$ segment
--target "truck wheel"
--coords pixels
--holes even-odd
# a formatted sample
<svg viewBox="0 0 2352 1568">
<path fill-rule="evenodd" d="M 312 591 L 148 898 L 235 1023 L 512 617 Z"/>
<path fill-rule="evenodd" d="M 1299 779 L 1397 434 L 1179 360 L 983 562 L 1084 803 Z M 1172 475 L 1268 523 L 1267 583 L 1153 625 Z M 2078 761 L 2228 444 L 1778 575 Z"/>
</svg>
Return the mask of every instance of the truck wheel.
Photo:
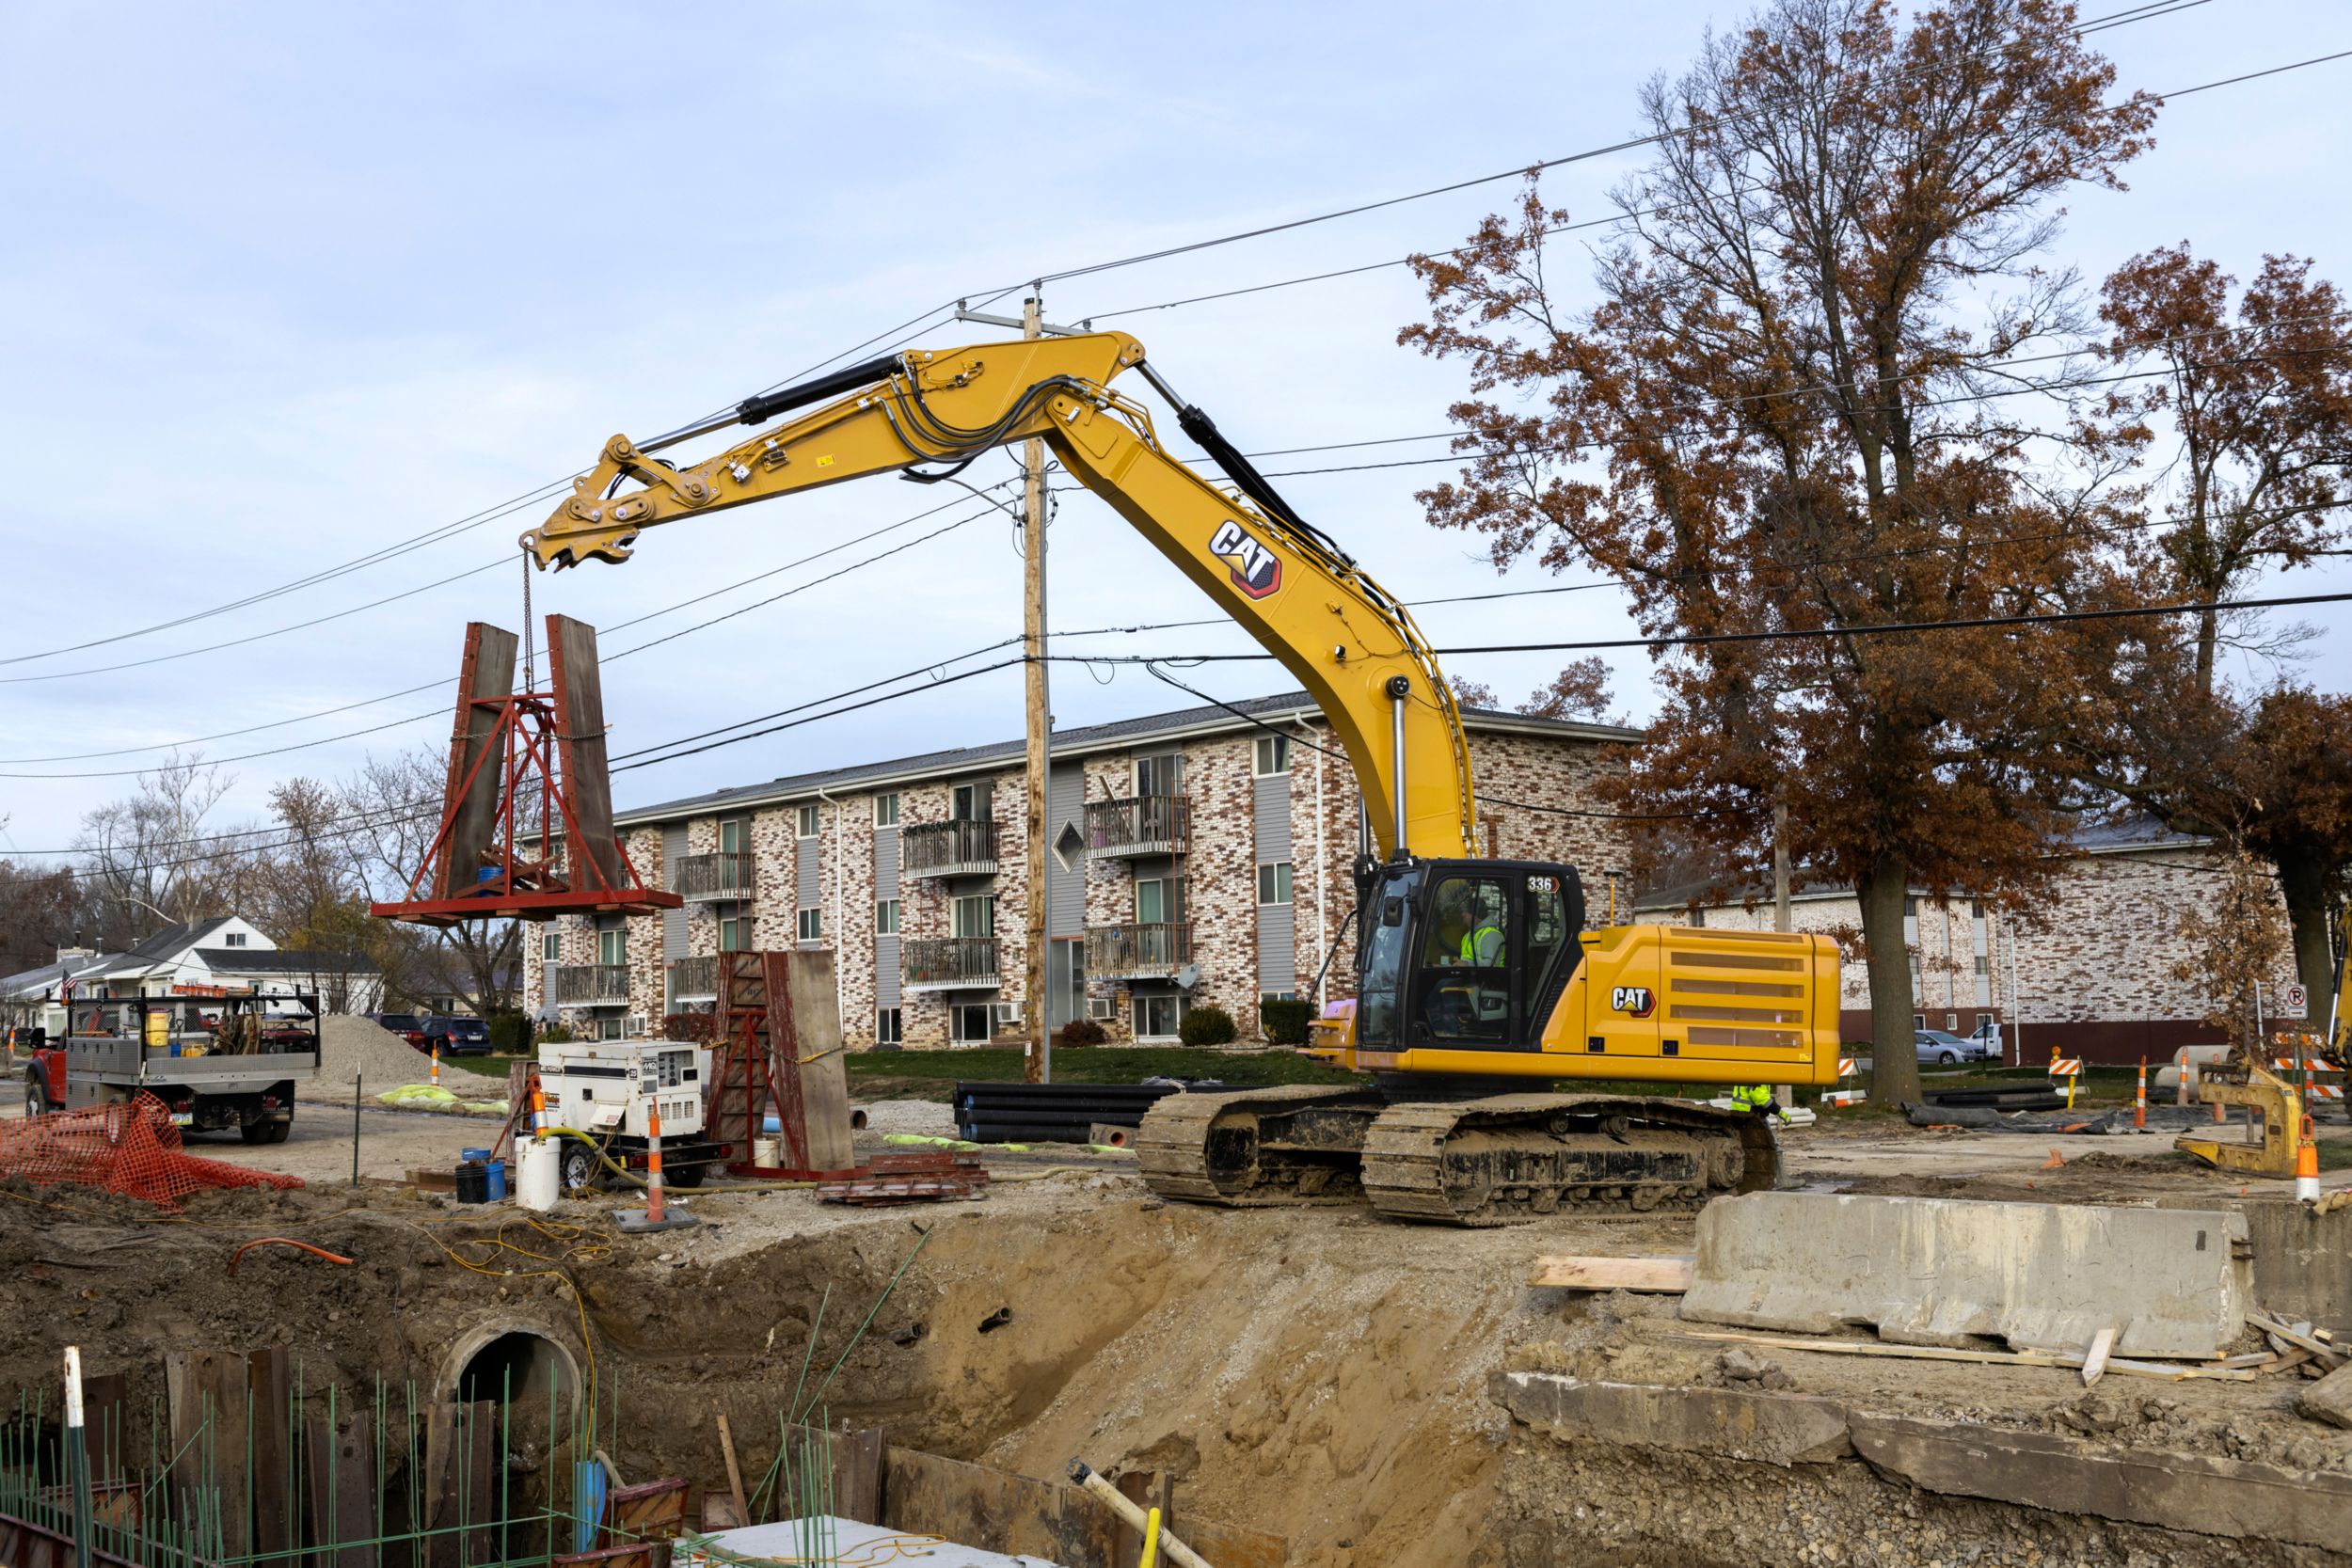
<svg viewBox="0 0 2352 1568">
<path fill-rule="evenodd" d="M 45 1092 L 38 1078 L 27 1076 L 25 1094 L 25 1114 L 28 1118 L 37 1117 L 46 1113 L 49 1108 Z"/>
<path fill-rule="evenodd" d="M 272 1141 L 269 1136 L 270 1123 L 259 1120 L 243 1122 L 240 1127 L 242 1141 L 248 1145 L 261 1145 Z"/>
<path fill-rule="evenodd" d="M 266 1142 L 273 1145 L 285 1143 L 290 1136 L 292 1122 L 290 1117 L 274 1120 L 266 1124 L 268 1129 Z"/>
<path fill-rule="evenodd" d="M 707 1164 L 697 1161 L 671 1169 L 665 1167 L 664 1174 L 665 1186 L 672 1186 L 684 1190 L 693 1190 L 701 1187 L 709 1167 Z"/>
</svg>

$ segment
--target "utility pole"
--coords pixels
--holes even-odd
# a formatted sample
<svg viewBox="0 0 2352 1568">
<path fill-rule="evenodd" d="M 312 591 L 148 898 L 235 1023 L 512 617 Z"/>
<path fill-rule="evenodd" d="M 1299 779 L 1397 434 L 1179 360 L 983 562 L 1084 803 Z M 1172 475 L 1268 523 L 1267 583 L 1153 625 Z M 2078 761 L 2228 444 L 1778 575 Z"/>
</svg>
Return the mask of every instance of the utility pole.
<svg viewBox="0 0 2352 1568">
<path fill-rule="evenodd" d="M 1050 1083 L 1050 1005 L 1048 995 L 1047 811 L 1051 719 L 1045 655 L 1046 534 L 1045 445 L 1034 436 L 1025 443 L 1024 524 L 1026 790 L 1025 1022 L 1028 1029 L 1023 1077 L 1029 1083 Z M 1035 285 L 1023 306 L 1024 339 L 1042 337 L 1041 286 Z"/>
</svg>

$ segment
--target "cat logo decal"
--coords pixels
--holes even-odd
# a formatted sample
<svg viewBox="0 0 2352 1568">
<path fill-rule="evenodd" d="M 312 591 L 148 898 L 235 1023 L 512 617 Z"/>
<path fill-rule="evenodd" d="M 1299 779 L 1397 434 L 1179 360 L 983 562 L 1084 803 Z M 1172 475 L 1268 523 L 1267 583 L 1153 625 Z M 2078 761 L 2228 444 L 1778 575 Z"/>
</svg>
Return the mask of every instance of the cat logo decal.
<svg viewBox="0 0 2352 1568">
<path fill-rule="evenodd" d="M 1620 986 L 1613 989 L 1612 1006 L 1613 1010 L 1625 1013 L 1636 1019 L 1645 1019 L 1654 1012 L 1656 1005 L 1655 994 L 1651 988 L 1640 986 Z"/>
<path fill-rule="evenodd" d="M 1252 536 L 1237 520 L 1227 520 L 1216 531 L 1209 545 L 1210 552 L 1227 564 L 1234 586 L 1252 599 L 1264 599 L 1281 587 L 1281 562 L 1270 548 Z"/>
</svg>

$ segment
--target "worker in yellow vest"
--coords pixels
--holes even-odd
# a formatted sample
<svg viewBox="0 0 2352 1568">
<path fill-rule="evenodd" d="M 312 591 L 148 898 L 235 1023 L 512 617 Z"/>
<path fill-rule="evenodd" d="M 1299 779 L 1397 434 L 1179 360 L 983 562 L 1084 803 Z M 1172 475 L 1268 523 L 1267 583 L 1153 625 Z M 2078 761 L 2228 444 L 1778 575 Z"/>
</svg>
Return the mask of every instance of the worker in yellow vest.
<svg viewBox="0 0 2352 1568">
<path fill-rule="evenodd" d="M 1729 1098 L 1740 1108 L 1760 1116 L 1775 1117 L 1785 1122 L 1790 1119 L 1786 1111 L 1775 1102 L 1772 1085 L 1760 1084 L 1750 1085 L 1736 1085 L 1730 1091 Z"/>
</svg>

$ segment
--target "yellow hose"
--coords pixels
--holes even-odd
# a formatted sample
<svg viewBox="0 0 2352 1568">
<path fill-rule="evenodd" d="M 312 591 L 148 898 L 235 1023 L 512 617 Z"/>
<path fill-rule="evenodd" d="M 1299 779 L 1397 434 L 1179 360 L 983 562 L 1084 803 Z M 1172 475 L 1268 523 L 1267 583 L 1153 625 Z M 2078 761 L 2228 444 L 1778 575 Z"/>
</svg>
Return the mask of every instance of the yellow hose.
<svg viewBox="0 0 2352 1568">
<path fill-rule="evenodd" d="M 1148 1511 L 1144 1543 L 1137 1568 L 1155 1568 L 1162 1513 L 1156 1506 Z"/>
</svg>

